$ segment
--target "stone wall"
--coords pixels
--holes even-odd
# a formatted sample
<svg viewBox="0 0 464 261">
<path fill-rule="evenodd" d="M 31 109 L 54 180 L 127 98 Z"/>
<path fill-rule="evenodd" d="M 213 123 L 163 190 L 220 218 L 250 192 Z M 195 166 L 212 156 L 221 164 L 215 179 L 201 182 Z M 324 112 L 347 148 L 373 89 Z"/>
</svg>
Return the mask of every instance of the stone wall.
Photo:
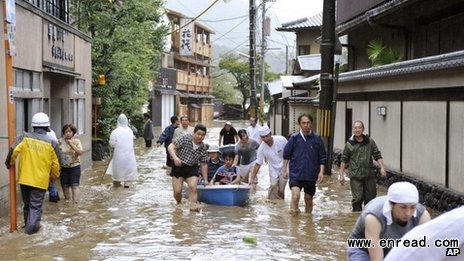
<svg viewBox="0 0 464 261">
<path fill-rule="evenodd" d="M 419 190 L 420 202 L 426 206 L 436 210 L 440 212 L 445 212 L 460 206 L 464 204 L 464 195 L 462 194 L 439 185 L 428 183 L 406 175 L 398 172 L 387 171 L 387 179 L 378 179 L 378 183 L 387 187 L 393 183 L 400 181 L 407 181 L 413 183 L 417 188 Z"/>
<path fill-rule="evenodd" d="M 440 212 L 445 212 L 460 206 L 464 205 L 464 194 L 457 192 L 439 185 L 426 182 L 417 179 L 409 176 L 403 173 L 387 170 L 387 179 L 378 178 L 377 180 L 378 184 L 388 187 L 393 183 L 401 181 L 406 181 L 410 182 L 416 186 L 419 192 L 419 201 L 426 206 L 431 208 Z M 339 149 L 335 149 L 333 159 L 333 165 L 340 166 L 340 160 L 342 151 Z M 379 172 L 376 173 L 379 175 Z"/>
</svg>

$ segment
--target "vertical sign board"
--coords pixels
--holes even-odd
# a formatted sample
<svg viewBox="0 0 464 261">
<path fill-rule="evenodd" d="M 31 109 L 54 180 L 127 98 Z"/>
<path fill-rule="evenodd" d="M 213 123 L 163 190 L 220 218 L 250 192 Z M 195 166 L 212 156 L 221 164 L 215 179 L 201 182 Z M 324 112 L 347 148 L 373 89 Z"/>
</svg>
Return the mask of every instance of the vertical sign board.
<svg viewBox="0 0 464 261">
<path fill-rule="evenodd" d="M 5 0 L 6 10 L 6 19 L 7 23 L 10 23 L 15 24 L 16 20 L 15 11 L 15 0 Z"/>
<path fill-rule="evenodd" d="M 16 46 L 15 45 L 15 36 L 14 38 L 15 30 L 15 24 L 16 20 L 15 9 L 15 0 L 5 0 L 6 15 L 5 19 L 7 23 L 6 28 L 7 26 L 7 37 L 9 45 L 9 51 L 8 55 L 13 56 L 15 55 Z"/>
<path fill-rule="evenodd" d="M 193 40 L 194 34 L 194 22 L 190 23 L 190 19 L 181 18 L 180 22 L 180 26 L 181 28 L 179 34 L 180 32 L 180 38 L 179 36 L 180 41 L 179 46 L 179 52 L 181 56 L 191 56 L 193 55 L 194 39 Z"/>
</svg>

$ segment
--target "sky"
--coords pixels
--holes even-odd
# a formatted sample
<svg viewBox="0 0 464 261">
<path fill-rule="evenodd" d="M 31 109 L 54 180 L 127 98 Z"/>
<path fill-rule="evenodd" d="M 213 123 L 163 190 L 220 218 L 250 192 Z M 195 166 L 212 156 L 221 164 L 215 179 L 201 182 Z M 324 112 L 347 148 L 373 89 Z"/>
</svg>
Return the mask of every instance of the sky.
<svg viewBox="0 0 464 261">
<path fill-rule="evenodd" d="M 197 20 L 202 24 L 207 26 L 215 32 L 211 39 L 213 43 L 225 46 L 232 49 L 236 48 L 239 49 L 248 48 L 249 26 L 248 18 L 249 12 L 249 0 L 229 0 L 228 4 L 220 0 L 210 9 Z M 323 0 L 275 0 L 272 2 L 268 0 L 266 4 L 267 10 L 265 14 L 271 18 L 271 36 L 267 39 L 268 52 L 270 56 L 274 52 L 284 52 L 287 45 L 290 51 L 294 53 L 295 45 L 295 33 L 291 33 L 277 32 L 274 28 L 281 27 L 282 23 L 288 22 L 311 16 L 322 11 L 323 4 Z M 194 17 L 199 14 L 209 6 L 215 0 L 166 0 L 166 7 L 190 17 Z M 257 24 L 261 25 L 261 11 L 258 14 Z M 261 4 L 262 0 L 254 0 L 257 6 Z M 259 32 L 259 36 L 257 40 L 259 45 L 261 37 Z"/>
</svg>

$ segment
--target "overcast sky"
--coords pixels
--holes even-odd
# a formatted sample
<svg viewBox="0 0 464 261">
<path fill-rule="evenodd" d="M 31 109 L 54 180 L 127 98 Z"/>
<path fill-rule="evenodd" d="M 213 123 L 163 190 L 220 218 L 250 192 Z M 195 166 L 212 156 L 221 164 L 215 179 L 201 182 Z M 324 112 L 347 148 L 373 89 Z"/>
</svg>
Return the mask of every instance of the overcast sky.
<svg viewBox="0 0 464 261">
<path fill-rule="evenodd" d="M 240 46 L 248 45 L 249 27 L 248 17 L 249 13 L 249 0 L 230 0 L 227 4 L 220 0 L 208 11 L 197 20 L 215 31 L 215 35 L 212 36 L 213 43 L 224 45 L 233 48 Z M 295 48 L 294 43 L 295 36 L 294 33 L 284 33 L 275 31 L 275 28 L 280 27 L 283 23 L 311 16 L 317 13 L 322 12 L 323 0 L 277 0 L 274 2 L 267 2 L 265 6 L 269 7 L 266 13 L 271 19 L 271 35 L 268 44 L 268 48 L 279 48 L 284 51 L 287 44 L 292 52 Z M 215 0 L 166 0 L 166 7 L 173 10 L 180 12 L 189 17 L 194 17 L 207 8 Z M 260 24 L 262 14 L 258 13 L 258 23 Z M 259 5 L 262 1 L 256 0 L 256 5 Z"/>
</svg>

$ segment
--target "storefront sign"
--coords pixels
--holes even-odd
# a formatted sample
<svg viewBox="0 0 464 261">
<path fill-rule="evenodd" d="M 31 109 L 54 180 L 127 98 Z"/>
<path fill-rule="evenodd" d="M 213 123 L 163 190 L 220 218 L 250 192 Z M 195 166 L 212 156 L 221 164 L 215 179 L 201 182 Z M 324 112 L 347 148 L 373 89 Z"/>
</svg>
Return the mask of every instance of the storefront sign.
<svg viewBox="0 0 464 261">
<path fill-rule="evenodd" d="M 179 54 L 182 56 L 191 56 L 193 55 L 194 39 L 194 23 L 188 23 L 192 20 L 183 18 L 180 20 L 180 24 L 181 28 L 179 32 L 180 34 L 179 40 L 180 38 L 179 49 Z"/>
<path fill-rule="evenodd" d="M 74 35 L 60 27 L 54 24 L 50 23 L 44 23 L 44 33 L 47 35 L 44 35 L 44 61 L 51 62 L 49 63 L 57 64 L 71 68 L 74 68 L 74 56 L 75 58 L 74 49 Z"/>
<path fill-rule="evenodd" d="M 59 46 L 63 46 L 68 32 L 54 25 L 50 24 L 48 26 L 48 38 L 50 42 L 50 39 L 53 43 L 51 47 L 51 53 L 53 58 L 61 60 L 73 61 L 74 58 L 72 53 L 67 52 L 64 48 Z"/>
</svg>

